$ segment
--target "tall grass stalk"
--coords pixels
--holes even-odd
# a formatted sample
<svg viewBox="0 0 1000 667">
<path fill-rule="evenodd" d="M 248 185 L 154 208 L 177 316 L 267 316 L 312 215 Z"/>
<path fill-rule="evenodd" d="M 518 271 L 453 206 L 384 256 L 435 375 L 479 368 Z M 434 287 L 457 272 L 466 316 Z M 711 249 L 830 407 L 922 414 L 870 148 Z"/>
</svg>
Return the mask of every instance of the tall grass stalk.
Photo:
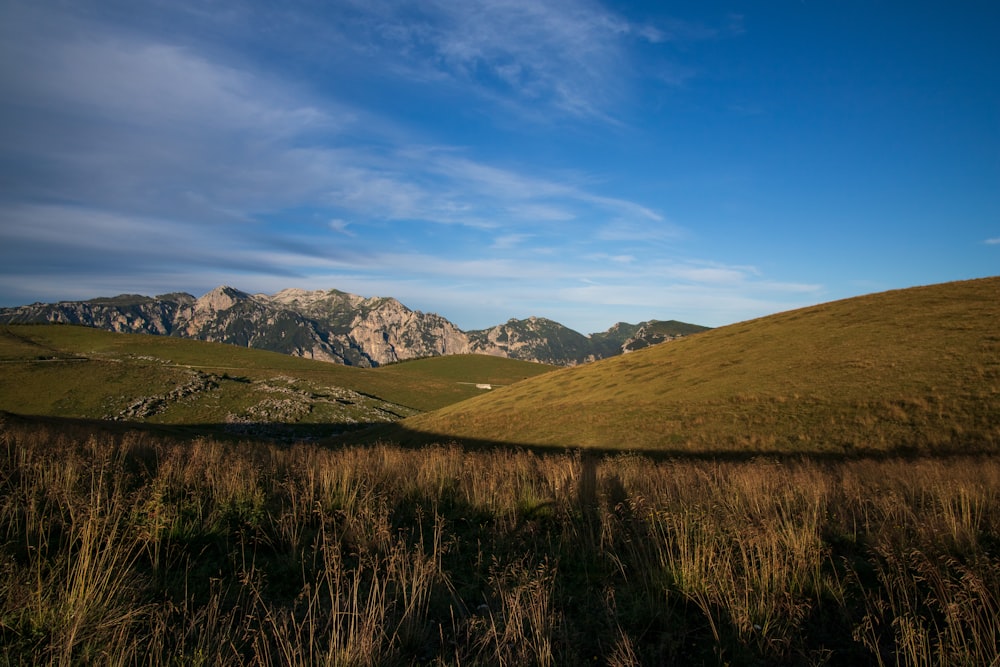
<svg viewBox="0 0 1000 667">
<path fill-rule="evenodd" d="M 99 433 L 6 420 L 0 426 L 0 664 L 404 665 L 717 664 L 1000 665 L 996 619 L 1000 612 L 1000 463 L 992 458 L 823 461 L 656 461 L 630 454 L 601 459 L 567 452 L 544 456 L 520 450 L 465 451 L 452 445 L 409 450 L 389 445 L 328 449 L 317 446 L 160 440 L 142 432 Z"/>
</svg>

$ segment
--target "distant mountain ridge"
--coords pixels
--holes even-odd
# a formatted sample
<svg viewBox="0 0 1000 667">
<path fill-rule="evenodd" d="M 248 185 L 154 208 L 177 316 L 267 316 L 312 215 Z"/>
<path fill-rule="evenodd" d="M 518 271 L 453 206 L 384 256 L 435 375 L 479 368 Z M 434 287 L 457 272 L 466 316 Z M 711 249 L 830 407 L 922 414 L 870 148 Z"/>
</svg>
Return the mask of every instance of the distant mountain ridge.
<svg viewBox="0 0 1000 667">
<path fill-rule="evenodd" d="M 262 349 L 352 366 L 371 367 L 420 357 L 476 353 L 558 365 L 573 365 L 610 357 L 709 328 L 675 321 L 649 321 L 636 324 L 618 323 L 605 332 L 586 336 L 551 320 L 538 317 L 515 319 L 484 330 L 463 331 L 440 315 L 410 309 L 392 297 L 363 297 L 336 290 L 285 289 L 273 295 L 247 293 L 228 286 L 220 286 L 198 298 L 186 293 L 172 293 L 152 297 L 134 294 L 45 304 L 41 303 L 0 309 L 0 323 L 72 323 L 120 332 L 176 336 Z"/>
</svg>

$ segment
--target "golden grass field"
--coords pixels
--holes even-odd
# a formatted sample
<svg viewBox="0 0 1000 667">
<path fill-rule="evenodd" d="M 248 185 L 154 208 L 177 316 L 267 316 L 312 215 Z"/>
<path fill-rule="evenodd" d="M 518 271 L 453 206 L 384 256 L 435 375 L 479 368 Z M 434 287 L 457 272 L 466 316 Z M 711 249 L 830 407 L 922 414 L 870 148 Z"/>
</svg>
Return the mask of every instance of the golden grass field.
<svg viewBox="0 0 1000 667">
<path fill-rule="evenodd" d="M 782 665 L 997 665 L 1000 657 L 1000 461 L 992 457 L 773 461 L 655 460 L 631 453 L 601 458 L 574 452 L 539 454 L 517 449 L 467 451 L 455 446 L 404 447 L 384 445 L 333 448 L 255 442 L 177 441 L 142 430 L 108 431 L 6 417 L 0 425 L 0 664 L 113 665 Z"/>
<path fill-rule="evenodd" d="M 400 424 L 409 439 L 499 442 L 525 445 L 680 453 L 840 453 L 908 451 L 995 451 L 1000 444 L 1000 277 L 888 292 L 810 307 L 728 326 L 592 364 L 552 372 L 498 391 L 407 419 Z"/>
</svg>

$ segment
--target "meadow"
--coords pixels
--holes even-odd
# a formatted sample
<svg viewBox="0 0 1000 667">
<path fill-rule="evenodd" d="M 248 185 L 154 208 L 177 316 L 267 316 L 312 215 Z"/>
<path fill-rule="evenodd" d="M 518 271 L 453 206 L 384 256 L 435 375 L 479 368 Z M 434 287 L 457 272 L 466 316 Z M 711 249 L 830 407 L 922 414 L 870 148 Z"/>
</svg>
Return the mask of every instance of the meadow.
<svg viewBox="0 0 1000 667">
<path fill-rule="evenodd" d="M 551 366 L 483 355 L 462 355 L 415 360 L 373 369 L 364 369 L 235 346 L 163 336 L 116 333 L 78 326 L 58 325 L 0 325 L 0 410 L 37 416 L 112 420 L 159 425 L 163 429 L 290 439 L 321 438 L 431 410 L 483 393 L 476 385 L 504 386 L 552 370 Z"/>
<path fill-rule="evenodd" d="M 761 665 L 1000 665 L 1000 461 L 979 456 L 743 459 L 659 458 L 628 453 L 600 457 L 580 451 L 541 453 L 513 447 L 470 451 L 451 444 L 410 449 L 388 444 L 337 447 L 169 438 L 148 429 L 116 428 L 3 415 L 0 427 L 0 664 L 189 665 L 646 665 L 673 664 Z"/>
</svg>

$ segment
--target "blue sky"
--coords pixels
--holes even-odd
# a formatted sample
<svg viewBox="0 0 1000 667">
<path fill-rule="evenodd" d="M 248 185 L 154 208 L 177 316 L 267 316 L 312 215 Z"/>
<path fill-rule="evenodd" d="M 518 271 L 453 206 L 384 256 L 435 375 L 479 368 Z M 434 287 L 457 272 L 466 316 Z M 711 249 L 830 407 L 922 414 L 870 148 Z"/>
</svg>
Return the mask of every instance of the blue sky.
<svg viewBox="0 0 1000 667">
<path fill-rule="evenodd" d="M 220 284 L 268 294 L 287 287 L 338 289 L 366 296 L 394 296 L 413 308 L 440 313 L 464 329 L 484 328 L 513 317 L 546 316 L 588 334 L 617 322 L 670 318 L 714 326 L 872 291 L 1000 274 L 1000 5 L 994 2 L 785 1 L 672 3 L 511 0 L 292 0 L 288 2 L 5 0 L 0 7 L 0 306 L 132 293 L 205 292 Z"/>
</svg>

